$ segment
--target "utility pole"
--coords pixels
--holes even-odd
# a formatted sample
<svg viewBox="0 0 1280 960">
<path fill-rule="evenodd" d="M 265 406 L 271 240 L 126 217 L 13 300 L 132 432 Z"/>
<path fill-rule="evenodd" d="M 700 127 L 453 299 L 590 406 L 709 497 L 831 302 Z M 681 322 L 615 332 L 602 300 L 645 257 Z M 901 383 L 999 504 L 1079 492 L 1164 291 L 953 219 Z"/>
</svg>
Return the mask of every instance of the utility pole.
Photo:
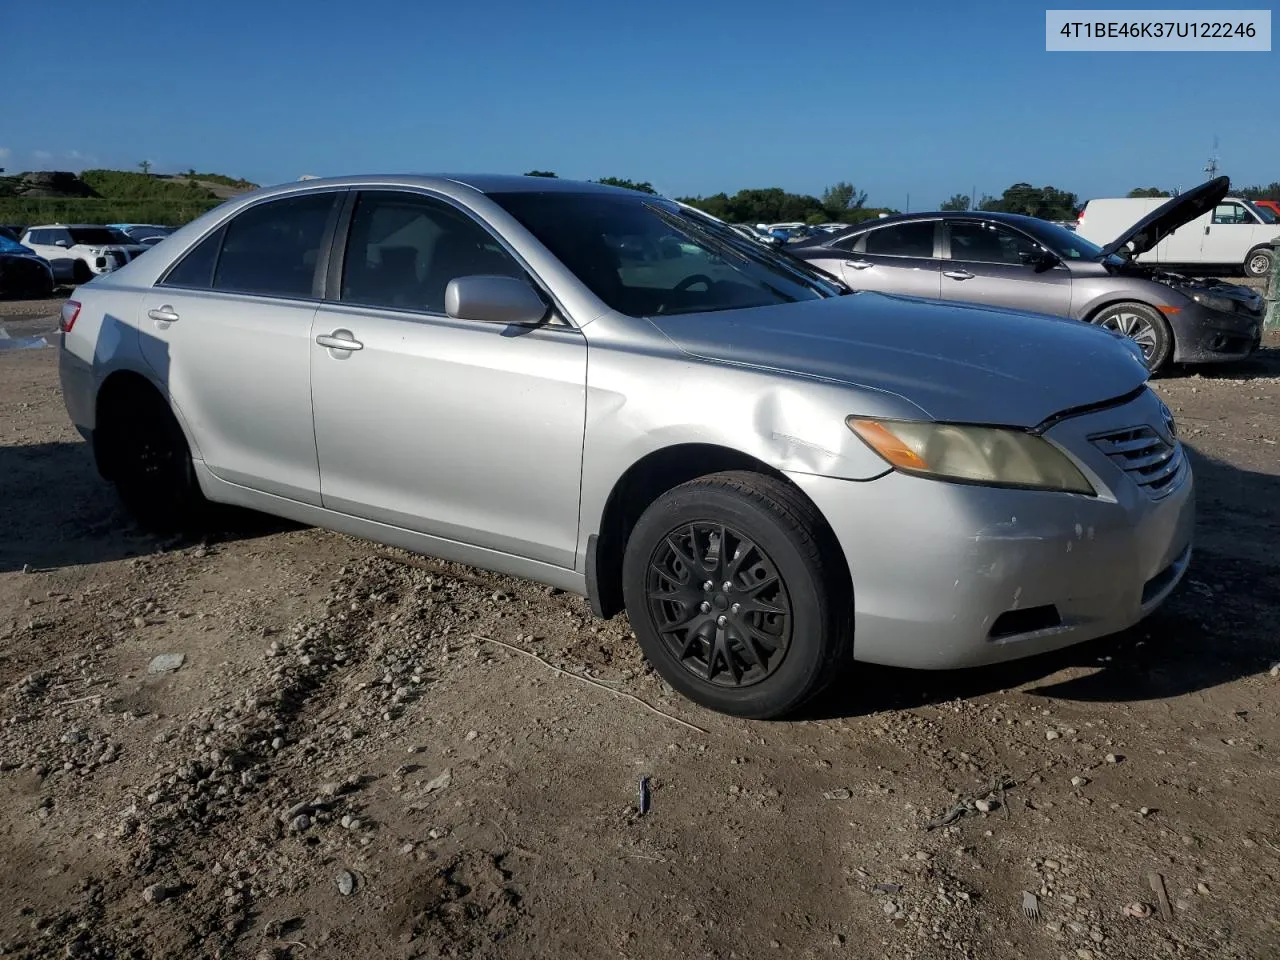
<svg viewBox="0 0 1280 960">
<path fill-rule="evenodd" d="M 910 196 L 909 191 L 906 195 L 906 208 L 904 212 L 909 213 L 910 211 Z"/>
</svg>

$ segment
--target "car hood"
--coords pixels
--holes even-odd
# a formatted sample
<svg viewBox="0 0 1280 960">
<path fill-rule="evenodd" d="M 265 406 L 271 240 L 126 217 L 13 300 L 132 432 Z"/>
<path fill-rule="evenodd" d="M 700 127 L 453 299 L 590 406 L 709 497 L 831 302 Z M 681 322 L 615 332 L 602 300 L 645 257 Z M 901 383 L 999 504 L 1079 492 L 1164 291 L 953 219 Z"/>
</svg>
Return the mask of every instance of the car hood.
<svg viewBox="0 0 1280 960">
<path fill-rule="evenodd" d="M 1077 321 L 994 308 L 866 292 L 836 298 L 733 311 L 649 317 L 650 321 L 684 352 L 695 357 L 820 378 L 897 395 L 935 420 L 1033 427 L 1065 411 L 1121 397 L 1142 386 L 1149 374 L 1136 349 L 1117 334 Z"/>
<path fill-rule="evenodd" d="M 1169 200 L 1144 217 L 1103 248 L 1105 254 L 1114 254 L 1127 244 L 1132 244 L 1132 251 L 1134 256 L 1147 252 L 1175 230 L 1216 206 L 1226 195 L 1230 187 L 1229 177 L 1222 176 L 1206 182 Z"/>
</svg>

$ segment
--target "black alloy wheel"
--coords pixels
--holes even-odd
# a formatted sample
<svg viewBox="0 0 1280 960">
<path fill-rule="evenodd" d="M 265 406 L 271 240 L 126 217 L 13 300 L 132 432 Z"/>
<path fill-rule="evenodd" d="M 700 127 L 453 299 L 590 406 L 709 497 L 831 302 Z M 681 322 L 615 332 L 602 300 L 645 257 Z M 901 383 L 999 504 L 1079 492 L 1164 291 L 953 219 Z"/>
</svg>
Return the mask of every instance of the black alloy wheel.
<svg viewBox="0 0 1280 960">
<path fill-rule="evenodd" d="M 648 606 L 659 634 L 673 657 L 697 679 L 719 686 L 742 687 L 760 682 L 778 669 L 790 646 L 793 621 L 790 596 L 774 562 L 761 547 L 729 524 L 703 519 L 668 531 L 650 558 L 646 587 Z"/>
</svg>

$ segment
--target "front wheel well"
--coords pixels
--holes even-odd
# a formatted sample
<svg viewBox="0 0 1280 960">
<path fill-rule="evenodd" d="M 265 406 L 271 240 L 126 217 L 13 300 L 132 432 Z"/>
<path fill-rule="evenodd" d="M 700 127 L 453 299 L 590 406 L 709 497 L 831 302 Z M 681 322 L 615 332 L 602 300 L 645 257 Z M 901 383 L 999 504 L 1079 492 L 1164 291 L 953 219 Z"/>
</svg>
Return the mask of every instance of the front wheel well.
<svg viewBox="0 0 1280 960">
<path fill-rule="evenodd" d="M 117 371 L 106 378 L 99 390 L 96 399 L 93 438 L 93 450 L 99 474 L 106 480 L 113 480 L 115 476 L 114 454 L 116 446 L 114 442 L 117 431 L 130 429 L 130 412 L 137 409 L 139 404 L 152 403 L 166 403 L 159 390 L 145 377 L 133 371 Z"/>
<path fill-rule="evenodd" d="M 697 478 L 726 471 L 750 471 L 774 478 L 793 488 L 800 497 L 808 497 L 782 472 L 749 455 L 733 449 L 712 444 L 691 443 L 672 446 L 651 452 L 632 465 L 616 482 L 606 502 L 598 532 L 589 538 L 586 574 L 589 600 L 594 614 L 606 620 L 623 611 L 622 570 L 623 558 L 629 537 L 641 515 L 659 497 L 670 489 Z"/>
</svg>

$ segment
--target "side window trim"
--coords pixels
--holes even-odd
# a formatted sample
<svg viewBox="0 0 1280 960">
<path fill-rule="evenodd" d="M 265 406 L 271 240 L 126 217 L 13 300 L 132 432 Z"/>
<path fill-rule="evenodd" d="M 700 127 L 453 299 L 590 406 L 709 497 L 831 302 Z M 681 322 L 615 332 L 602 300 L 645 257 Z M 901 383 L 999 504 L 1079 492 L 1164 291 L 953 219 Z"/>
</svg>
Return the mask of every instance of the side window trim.
<svg viewBox="0 0 1280 960">
<path fill-rule="evenodd" d="M 566 326 L 577 329 L 563 305 L 532 267 L 498 232 L 468 208 L 449 197 L 424 188 L 374 184 L 352 188 L 340 209 L 326 258 L 325 287 L 321 298 L 325 303 L 365 309 L 387 310 L 416 317 L 453 320 L 447 314 L 416 308 L 360 305 L 341 301 L 341 285 L 351 227 L 356 207 L 362 195 L 396 193 L 441 204 L 468 220 L 494 240 L 522 271 L 535 290 L 551 305 L 553 319 L 549 326 Z"/>
</svg>

